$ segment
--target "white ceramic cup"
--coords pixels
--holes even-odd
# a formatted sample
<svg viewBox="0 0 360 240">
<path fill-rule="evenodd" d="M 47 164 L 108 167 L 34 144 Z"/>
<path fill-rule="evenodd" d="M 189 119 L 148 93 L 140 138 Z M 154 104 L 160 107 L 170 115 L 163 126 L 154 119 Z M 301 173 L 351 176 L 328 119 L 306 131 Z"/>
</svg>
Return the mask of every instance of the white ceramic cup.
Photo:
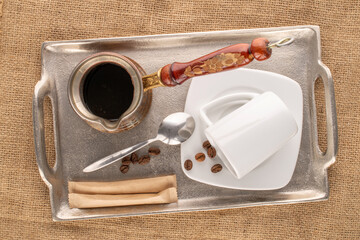
<svg viewBox="0 0 360 240">
<path fill-rule="evenodd" d="M 200 116 L 203 122 L 207 127 L 205 130 L 205 134 L 211 145 L 215 147 L 217 154 L 232 174 L 239 179 L 243 177 L 284 146 L 298 131 L 298 126 L 292 114 L 284 103 L 277 95 L 272 92 L 266 92 L 260 95 L 249 93 L 247 94 L 239 93 L 228 95 L 218 98 L 207 104 L 200 109 Z M 235 102 L 244 104 L 233 111 L 222 117 L 216 116 L 216 109 L 230 105 Z"/>
</svg>

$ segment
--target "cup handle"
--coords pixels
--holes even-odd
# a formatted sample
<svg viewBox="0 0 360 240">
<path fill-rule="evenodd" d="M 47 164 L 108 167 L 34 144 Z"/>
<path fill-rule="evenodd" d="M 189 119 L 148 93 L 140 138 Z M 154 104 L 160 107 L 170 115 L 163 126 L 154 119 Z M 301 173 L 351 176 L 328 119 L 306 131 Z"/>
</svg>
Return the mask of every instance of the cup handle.
<svg viewBox="0 0 360 240">
<path fill-rule="evenodd" d="M 223 96 L 216 99 L 203 106 L 200 110 L 200 117 L 207 127 L 213 125 L 213 122 L 209 119 L 208 115 L 208 111 L 211 109 L 220 105 L 224 105 L 227 103 L 234 101 L 240 100 L 245 101 L 249 101 L 259 94 L 255 93 L 247 92 L 245 93 L 235 93 Z"/>
<path fill-rule="evenodd" d="M 207 109 L 206 108 L 202 108 L 201 110 L 200 108 L 200 116 L 201 120 L 205 123 L 206 127 L 208 127 L 212 125 L 213 124 L 208 117 L 206 113 Z"/>
</svg>

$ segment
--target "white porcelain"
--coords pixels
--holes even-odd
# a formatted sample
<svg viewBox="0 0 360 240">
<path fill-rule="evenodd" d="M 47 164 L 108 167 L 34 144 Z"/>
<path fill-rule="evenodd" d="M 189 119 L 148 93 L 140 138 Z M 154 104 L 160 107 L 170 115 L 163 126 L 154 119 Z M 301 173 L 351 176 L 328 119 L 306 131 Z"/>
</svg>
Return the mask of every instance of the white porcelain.
<svg viewBox="0 0 360 240">
<path fill-rule="evenodd" d="M 203 106 L 200 110 L 200 117 L 204 125 L 208 126 L 205 130 L 205 136 L 216 150 L 217 154 L 228 169 L 236 178 L 240 179 L 246 175 L 280 149 L 296 134 L 298 129 L 297 124 L 292 114 L 283 101 L 275 94 L 269 91 L 259 95 L 248 93 L 249 98 L 253 97 L 250 101 L 246 99 L 242 93 L 235 93 L 218 98 Z M 244 104 L 220 119 L 215 119 L 220 108 L 225 108 L 235 103 Z"/>
<path fill-rule="evenodd" d="M 248 69 L 245 68 L 209 75 L 198 77 L 192 81 L 188 93 L 184 111 L 192 115 L 196 122 L 196 127 L 194 133 L 186 142 L 181 145 L 181 166 L 186 176 L 194 180 L 211 185 L 227 188 L 249 190 L 268 190 L 281 188 L 288 184 L 293 174 L 296 164 L 299 152 L 301 138 L 303 118 L 303 100 L 301 88 L 297 82 L 285 76 L 270 72 Z M 224 167 L 222 171 L 215 174 L 211 172 L 211 167 L 218 163 L 223 164 L 221 160 L 218 156 L 213 159 L 207 158 L 202 162 L 197 162 L 194 158 L 195 154 L 201 152 L 205 152 L 201 145 L 206 139 L 204 132 L 207 127 L 200 119 L 200 108 L 212 101 L 218 98 L 236 93 L 244 94 L 242 99 L 231 102 L 211 113 L 208 114 L 210 120 L 214 122 L 228 114 L 241 106 L 255 95 L 264 93 L 268 91 L 272 91 L 284 102 L 296 121 L 298 128 L 298 132 L 278 151 L 257 167 L 240 179 L 234 177 L 228 169 Z M 184 162 L 188 159 L 193 160 L 193 167 L 190 171 L 184 170 Z M 259 148 L 254 151 L 260 151 Z"/>
<path fill-rule="evenodd" d="M 248 92 L 237 92 L 237 93 L 226 95 L 218 98 L 206 104 L 200 108 L 200 117 L 202 121 L 205 126 L 209 126 L 218 121 L 222 118 L 231 113 L 240 107 L 247 103 L 255 97 L 259 95 L 258 93 Z"/>
</svg>

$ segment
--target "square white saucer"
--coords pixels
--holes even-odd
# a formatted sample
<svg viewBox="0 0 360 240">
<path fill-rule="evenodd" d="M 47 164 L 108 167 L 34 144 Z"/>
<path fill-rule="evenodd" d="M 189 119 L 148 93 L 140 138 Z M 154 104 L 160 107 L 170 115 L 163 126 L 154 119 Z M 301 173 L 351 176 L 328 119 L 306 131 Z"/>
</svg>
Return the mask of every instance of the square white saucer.
<svg viewBox="0 0 360 240">
<path fill-rule="evenodd" d="M 302 131 L 303 111 L 303 98 L 301 88 L 297 82 L 285 76 L 265 71 L 242 68 L 235 70 L 214 74 L 202 76 L 193 79 L 188 92 L 184 111 L 190 114 L 194 117 L 196 124 L 195 130 L 191 138 L 181 145 L 181 163 L 184 173 L 190 178 L 197 181 L 211 185 L 227 188 L 249 190 L 269 190 L 282 188 L 288 184 L 293 174 L 297 160 L 299 151 Z M 239 92 L 262 93 L 266 91 L 271 91 L 278 95 L 287 106 L 292 113 L 298 125 L 298 132 L 285 146 L 252 171 L 242 178 L 238 179 L 231 174 L 218 157 L 211 159 L 207 156 L 204 162 L 196 162 L 195 155 L 200 152 L 207 153 L 202 147 L 202 143 L 206 140 L 204 133 L 205 128 L 199 116 L 199 111 L 202 106 L 211 101 L 219 97 L 229 94 Z M 218 163 L 223 164 L 223 170 L 218 173 L 211 173 L 211 167 Z M 184 169 L 184 162 L 189 158 L 193 163 L 193 168 L 189 171 Z M 225 107 L 219 115 L 226 115 L 230 111 Z M 239 153 L 239 161 L 242 157 Z"/>
</svg>

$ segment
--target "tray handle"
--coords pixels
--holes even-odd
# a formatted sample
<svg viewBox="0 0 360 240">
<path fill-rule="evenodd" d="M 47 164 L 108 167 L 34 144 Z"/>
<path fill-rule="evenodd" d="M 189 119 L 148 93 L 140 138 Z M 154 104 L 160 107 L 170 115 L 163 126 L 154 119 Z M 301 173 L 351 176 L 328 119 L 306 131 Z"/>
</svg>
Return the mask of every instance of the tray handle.
<svg viewBox="0 0 360 240">
<path fill-rule="evenodd" d="M 45 144 L 44 116 L 44 112 L 43 107 L 44 98 L 50 94 L 51 84 L 48 77 L 45 75 L 43 75 L 40 81 L 36 84 L 34 92 L 33 101 L 33 118 L 34 138 L 36 159 L 41 177 L 48 186 L 49 188 L 53 185 L 51 184 L 55 178 L 55 170 L 49 166 L 46 155 Z"/>
<path fill-rule="evenodd" d="M 335 161 L 335 157 L 337 153 L 338 149 L 338 137 L 337 120 L 335 99 L 334 86 L 333 79 L 329 68 L 325 65 L 319 60 L 318 74 L 314 80 L 313 85 L 313 104 L 314 128 L 315 139 L 314 144 L 315 153 L 320 160 L 324 163 L 325 169 L 332 165 Z M 327 148 L 325 152 L 322 152 L 318 144 L 318 134 L 316 113 L 315 94 L 315 81 L 319 78 L 323 81 L 325 94 L 326 123 L 327 139 Z"/>
</svg>

